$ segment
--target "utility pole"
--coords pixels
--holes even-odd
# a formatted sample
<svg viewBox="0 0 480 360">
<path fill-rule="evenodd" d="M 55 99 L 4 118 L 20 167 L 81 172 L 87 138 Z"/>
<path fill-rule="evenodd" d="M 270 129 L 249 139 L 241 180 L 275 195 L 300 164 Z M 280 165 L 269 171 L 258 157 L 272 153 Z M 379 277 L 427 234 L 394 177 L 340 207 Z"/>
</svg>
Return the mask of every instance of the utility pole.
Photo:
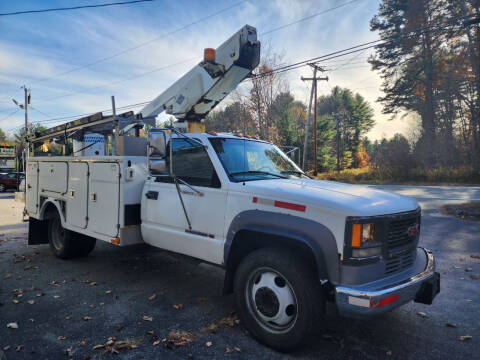
<svg viewBox="0 0 480 360">
<path fill-rule="evenodd" d="M 337 160 L 336 163 L 337 173 L 341 172 L 340 171 L 340 138 L 339 123 L 339 119 L 340 113 L 336 112 L 332 114 L 335 116 L 336 124 L 336 156 Z"/>
<path fill-rule="evenodd" d="M 23 86 L 24 90 L 25 98 L 24 103 L 25 121 L 25 136 L 27 136 L 28 130 L 28 105 L 30 102 L 30 96 L 28 88 L 25 85 Z"/>
<path fill-rule="evenodd" d="M 328 77 L 316 77 L 317 70 L 322 72 L 326 71 L 321 67 L 320 67 L 315 64 L 308 64 L 313 67 L 314 71 L 312 78 L 308 78 L 300 77 L 304 81 L 312 81 L 312 85 L 309 105 L 307 122 L 306 125 L 305 132 L 304 149 L 303 154 L 302 169 L 305 170 L 306 164 L 307 149 L 308 139 L 308 133 L 310 125 L 311 117 L 311 113 L 312 101 L 315 97 L 314 106 L 314 123 L 313 127 L 314 141 L 313 140 L 314 175 L 316 176 L 318 172 L 317 163 L 317 81 L 328 81 Z"/>
</svg>

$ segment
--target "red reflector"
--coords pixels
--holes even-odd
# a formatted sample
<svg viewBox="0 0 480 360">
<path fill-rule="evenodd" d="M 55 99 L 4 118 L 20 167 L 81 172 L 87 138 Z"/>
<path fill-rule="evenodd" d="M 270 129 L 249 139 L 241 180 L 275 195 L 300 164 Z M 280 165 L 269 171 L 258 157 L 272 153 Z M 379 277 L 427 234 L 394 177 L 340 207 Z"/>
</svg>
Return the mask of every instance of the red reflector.
<svg viewBox="0 0 480 360">
<path fill-rule="evenodd" d="M 305 212 L 306 210 L 306 206 L 297 204 L 279 201 L 275 201 L 274 204 L 275 207 L 283 208 L 296 211 Z"/>
<path fill-rule="evenodd" d="M 258 202 L 258 198 L 257 197 L 253 197 L 252 201 L 254 202 L 252 203 L 257 203 Z"/>
<path fill-rule="evenodd" d="M 394 294 L 394 295 L 384 298 L 380 299 L 377 304 L 372 300 L 370 300 L 370 307 L 374 307 L 376 308 L 388 305 L 398 300 L 398 294 Z"/>
</svg>

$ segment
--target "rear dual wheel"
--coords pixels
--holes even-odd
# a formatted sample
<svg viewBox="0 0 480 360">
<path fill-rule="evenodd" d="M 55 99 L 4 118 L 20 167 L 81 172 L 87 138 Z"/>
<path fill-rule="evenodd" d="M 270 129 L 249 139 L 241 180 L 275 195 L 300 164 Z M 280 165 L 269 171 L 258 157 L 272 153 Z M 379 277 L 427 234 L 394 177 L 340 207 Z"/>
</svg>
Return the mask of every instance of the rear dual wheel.
<svg viewBox="0 0 480 360">
<path fill-rule="evenodd" d="M 86 256 L 94 249 L 96 243 L 96 239 L 63 228 L 59 214 L 56 212 L 50 216 L 48 227 L 48 235 L 50 247 L 54 255 L 59 258 L 64 259 L 75 257 Z"/>
<path fill-rule="evenodd" d="M 315 271 L 302 259 L 293 255 L 291 251 L 277 248 L 263 248 L 255 251 L 247 256 L 238 267 L 235 274 L 235 299 L 240 318 L 255 339 L 279 351 L 290 351 L 296 348 L 309 339 L 313 332 L 323 325 L 323 317 L 325 309 L 325 299 L 322 293 L 319 281 L 315 276 Z"/>
</svg>

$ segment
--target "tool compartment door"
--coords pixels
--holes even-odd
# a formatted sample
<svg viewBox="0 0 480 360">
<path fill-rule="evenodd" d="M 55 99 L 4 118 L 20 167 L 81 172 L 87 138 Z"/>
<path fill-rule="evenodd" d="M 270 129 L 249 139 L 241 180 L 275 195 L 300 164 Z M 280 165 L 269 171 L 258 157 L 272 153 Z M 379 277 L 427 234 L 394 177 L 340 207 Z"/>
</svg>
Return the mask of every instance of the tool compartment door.
<svg viewBox="0 0 480 360">
<path fill-rule="evenodd" d="M 88 208 L 88 229 L 97 233 L 113 237 L 118 236 L 119 222 L 120 188 L 120 165 L 116 163 L 93 162 L 89 164 L 89 185 Z"/>
<path fill-rule="evenodd" d="M 66 220 L 68 224 L 84 229 L 87 225 L 88 190 L 88 163 L 84 162 L 69 162 L 69 177 L 68 182 L 69 186 L 67 195 L 66 208 Z"/>
<path fill-rule="evenodd" d="M 26 209 L 28 213 L 33 215 L 38 213 L 38 162 L 27 162 L 26 169 L 25 192 L 26 190 Z"/>
<path fill-rule="evenodd" d="M 68 162 L 39 162 L 39 187 L 41 192 L 47 191 L 56 193 L 65 194 L 67 191 Z"/>
</svg>

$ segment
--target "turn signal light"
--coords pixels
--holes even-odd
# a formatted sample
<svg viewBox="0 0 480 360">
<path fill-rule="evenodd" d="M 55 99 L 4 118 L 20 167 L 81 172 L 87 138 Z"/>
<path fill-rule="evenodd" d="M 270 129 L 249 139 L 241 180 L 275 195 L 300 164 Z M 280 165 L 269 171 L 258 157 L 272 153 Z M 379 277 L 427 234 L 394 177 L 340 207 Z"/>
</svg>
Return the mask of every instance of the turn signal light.
<svg viewBox="0 0 480 360">
<path fill-rule="evenodd" d="M 362 224 L 352 224 L 351 246 L 355 248 L 361 247 L 361 240 L 362 228 Z"/>
<path fill-rule="evenodd" d="M 118 245 L 120 244 L 120 239 L 121 238 L 117 237 L 112 239 L 109 241 L 113 244 Z"/>
</svg>

